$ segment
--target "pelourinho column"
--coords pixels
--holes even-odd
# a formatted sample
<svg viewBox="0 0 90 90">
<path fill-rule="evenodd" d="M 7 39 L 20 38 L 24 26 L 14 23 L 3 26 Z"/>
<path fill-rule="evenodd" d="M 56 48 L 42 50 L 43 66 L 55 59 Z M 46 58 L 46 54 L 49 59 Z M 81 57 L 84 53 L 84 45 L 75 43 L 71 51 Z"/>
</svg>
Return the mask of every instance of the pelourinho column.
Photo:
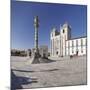
<svg viewBox="0 0 90 90">
<path fill-rule="evenodd" d="M 35 52 L 36 56 L 38 53 L 38 33 L 39 21 L 38 16 L 35 16 L 34 21 L 35 33 L 35 38 L 34 36 L 35 40 L 34 44 Z"/>
<path fill-rule="evenodd" d="M 48 63 L 53 61 L 47 58 L 43 57 L 42 58 L 39 52 L 38 43 L 38 35 L 39 21 L 38 16 L 35 16 L 34 21 L 35 32 L 34 39 L 34 47 L 35 49 L 34 54 L 30 60 L 29 62 L 32 64 L 43 63 Z"/>
</svg>

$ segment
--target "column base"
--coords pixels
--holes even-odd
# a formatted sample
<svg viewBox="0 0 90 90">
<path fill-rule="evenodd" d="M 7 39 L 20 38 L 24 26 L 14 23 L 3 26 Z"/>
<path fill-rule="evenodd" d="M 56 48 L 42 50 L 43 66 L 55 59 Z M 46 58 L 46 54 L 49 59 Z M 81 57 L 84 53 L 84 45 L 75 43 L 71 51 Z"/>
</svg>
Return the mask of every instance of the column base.
<svg viewBox="0 0 90 90">
<path fill-rule="evenodd" d="M 34 64 L 47 63 L 54 62 L 54 60 L 51 60 L 47 58 L 39 56 L 41 55 L 39 54 L 35 54 L 30 60 L 30 64 Z"/>
</svg>

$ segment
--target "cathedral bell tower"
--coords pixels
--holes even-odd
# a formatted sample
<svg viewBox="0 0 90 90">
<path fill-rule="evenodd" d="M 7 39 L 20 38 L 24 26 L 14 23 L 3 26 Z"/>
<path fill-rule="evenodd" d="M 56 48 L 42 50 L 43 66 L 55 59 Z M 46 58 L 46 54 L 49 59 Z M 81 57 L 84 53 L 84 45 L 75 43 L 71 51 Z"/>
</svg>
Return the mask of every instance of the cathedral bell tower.
<svg viewBox="0 0 90 90">
<path fill-rule="evenodd" d="M 67 22 L 62 26 L 61 27 L 60 33 L 61 35 L 60 39 L 61 41 L 61 45 L 60 49 L 61 47 L 60 51 L 61 49 L 61 54 L 60 54 L 62 57 L 66 55 L 66 40 L 69 40 L 71 37 L 71 28 L 68 24 Z"/>
</svg>

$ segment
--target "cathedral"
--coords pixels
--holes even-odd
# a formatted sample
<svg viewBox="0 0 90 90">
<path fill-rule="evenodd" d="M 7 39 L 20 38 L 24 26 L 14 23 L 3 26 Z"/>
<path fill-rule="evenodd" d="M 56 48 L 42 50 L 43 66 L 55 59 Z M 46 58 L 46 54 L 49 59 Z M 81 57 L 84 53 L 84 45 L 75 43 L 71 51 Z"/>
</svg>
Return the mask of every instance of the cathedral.
<svg viewBox="0 0 90 90">
<path fill-rule="evenodd" d="M 51 50 L 50 48 L 50 53 L 52 57 L 58 57 L 69 56 L 73 55 L 71 56 L 75 55 L 79 56 L 86 55 L 86 52 L 87 40 L 86 36 L 74 38 L 71 38 L 71 26 L 67 23 L 63 24 L 65 25 L 60 26 L 60 31 L 56 31 L 58 30 L 55 28 L 53 28 L 50 34 L 50 46 Z"/>
</svg>

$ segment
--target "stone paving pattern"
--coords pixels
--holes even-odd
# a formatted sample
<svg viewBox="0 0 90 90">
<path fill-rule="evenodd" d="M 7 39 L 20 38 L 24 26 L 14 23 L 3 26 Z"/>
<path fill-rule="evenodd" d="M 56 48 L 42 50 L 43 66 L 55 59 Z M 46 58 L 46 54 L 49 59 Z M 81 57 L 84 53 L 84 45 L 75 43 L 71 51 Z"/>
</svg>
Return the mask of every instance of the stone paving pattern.
<svg viewBox="0 0 90 90">
<path fill-rule="evenodd" d="M 86 65 L 87 63 L 86 56 L 76 57 L 71 58 L 73 59 L 68 58 L 64 58 L 63 60 L 63 58 L 59 60 L 54 60 L 54 62 L 48 63 L 32 64 L 28 63 L 30 62 L 30 58 L 26 57 L 21 57 L 11 56 L 11 85 L 12 89 L 16 89 L 14 90 L 21 88 L 33 88 L 50 87 L 64 86 L 77 85 L 86 85 L 87 83 L 87 65 Z"/>
</svg>

